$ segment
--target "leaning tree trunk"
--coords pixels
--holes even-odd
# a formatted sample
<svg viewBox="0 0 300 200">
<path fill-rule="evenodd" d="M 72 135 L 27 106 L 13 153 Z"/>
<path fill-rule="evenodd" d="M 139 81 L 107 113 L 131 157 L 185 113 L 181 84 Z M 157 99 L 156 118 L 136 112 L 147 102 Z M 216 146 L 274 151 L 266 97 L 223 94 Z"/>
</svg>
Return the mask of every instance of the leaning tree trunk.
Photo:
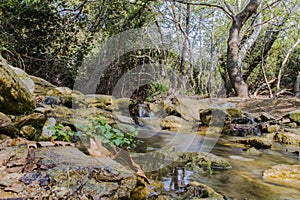
<svg viewBox="0 0 300 200">
<path fill-rule="evenodd" d="M 298 74 L 297 78 L 295 82 L 294 89 L 295 95 L 296 97 L 300 97 L 300 72 L 298 72 Z"/>
<path fill-rule="evenodd" d="M 237 96 L 245 98 L 249 97 L 248 94 L 248 87 L 245 81 L 244 81 L 241 69 L 241 65 L 239 65 L 238 55 L 239 53 L 240 36 L 240 32 L 243 26 L 253 13 L 255 13 L 259 6 L 261 2 L 261 0 L 251 0 L 242 12 L 235 16 L 232 16 L 232 25 L 230 29 L 229 36 L 227 44 L 227 71 L 232 85 L 234 89 Z"/>
</svg>

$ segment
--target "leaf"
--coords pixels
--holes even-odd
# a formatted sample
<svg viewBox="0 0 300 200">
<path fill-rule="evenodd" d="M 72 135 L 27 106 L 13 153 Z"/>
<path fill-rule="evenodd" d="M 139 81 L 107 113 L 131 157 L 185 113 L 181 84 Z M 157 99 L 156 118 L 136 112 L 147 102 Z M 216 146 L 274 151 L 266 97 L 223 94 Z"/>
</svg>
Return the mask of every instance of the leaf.
<svg viewBox="0 0 300 200">
<path fill-rule="evenodd" d="M 94 157 L 103 157 L 112 156 L 110 152 L 104 147 L 103 146 L 99 138 L 95 137 L 94 138 L 90 138 L 90 148 L 88 150 L 90 155 Z"/>
<path fill-rule="evenodd" d="M 119 139 L 114 140 L 115 145 L 119 147 L 121 143 L 122 145 L 123 141 L 122 140 L 118 138 Z"/>
</svg>

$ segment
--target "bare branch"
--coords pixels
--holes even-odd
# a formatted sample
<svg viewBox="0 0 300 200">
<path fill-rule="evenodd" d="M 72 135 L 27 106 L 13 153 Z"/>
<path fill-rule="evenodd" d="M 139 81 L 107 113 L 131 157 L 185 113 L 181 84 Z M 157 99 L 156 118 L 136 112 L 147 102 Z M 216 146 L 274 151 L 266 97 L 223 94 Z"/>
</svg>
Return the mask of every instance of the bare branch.
<svg viewBox="0 0 300 200">
<path fill-rule="evenodd" d="M 194 2 L 189 2 L 182 0 L 172 0 L 178 3 L 180 3 L 190 5 L 194 5 L 203 6 L 217 8 L 222 10 L 228 17 L 232 19 L 234 16 L 223 7 L 218 5 L 208 3 Z"/>
</svg>

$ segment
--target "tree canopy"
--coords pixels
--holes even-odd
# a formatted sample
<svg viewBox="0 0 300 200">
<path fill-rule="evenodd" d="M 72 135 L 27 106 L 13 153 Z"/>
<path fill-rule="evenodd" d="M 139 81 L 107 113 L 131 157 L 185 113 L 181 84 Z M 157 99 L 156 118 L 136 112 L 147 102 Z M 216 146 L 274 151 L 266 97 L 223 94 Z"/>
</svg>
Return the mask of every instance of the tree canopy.
<svg viewBox="0 0 300 200">
<path fill-rule="evenodd" d="M 121 1 L 89 0 L 4 0 L 0 5 L 0 27 L 2 31 L 0 38 L 0 54 L 13 65 L 21 68 L 32 75 L 39 76 L 57 85 L 62 85 L 72 87 L 84 59 L 96 45 L 101 44 L 110 37 L 128 30 L 153 26 L 157 28 L 162 40 L 158 43 L 164 44 L 164 38 L 168 38 L 178 48 L 176 52 L 166 49 L 161 45 L 154 49 L 143 49 L 121 55 L 104 73 L 100 81 L 101 88 L 96 89 L 100 93 L 111 94 L 114 86 L 123 74 L 140 65 L 155 63 L 162 65 L 162 70 L 172 71 L 180 74 L 188 87 L 184 87 L 182 92 L 190 94 L 209 95 L 224 95 L 226 90 L 226 96 L 234 95 L 244 97 L 251 95 L 266 94 L 270 96 L 277 95 L 282 93 L 293 94 L 294 84 L 300 71 L 299 60 L 300 47 L 299 42 L 299 0 L 281 1 L 261 0 L 239 1 L 211 0 L 202 2 L 189 0 L 162 1 L 132 0 Z M 173 82 L 167 86 L 171 91 Z M 161 79 L 165 78 L 162 72 Z"/>
</svg>

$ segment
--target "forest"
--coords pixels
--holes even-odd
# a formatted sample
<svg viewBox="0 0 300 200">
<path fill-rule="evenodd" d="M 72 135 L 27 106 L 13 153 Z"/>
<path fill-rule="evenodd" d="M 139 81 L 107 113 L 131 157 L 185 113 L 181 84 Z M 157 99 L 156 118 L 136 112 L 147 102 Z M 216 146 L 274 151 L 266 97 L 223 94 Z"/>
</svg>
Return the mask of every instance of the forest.
<svg viewBox="0 0 300 200">
<path fill-rule="evenodd" d="M 283 199 L 300 200 L 300 0 L 65 0 L 1 0 L 0 7 L 0 199 L 51 199 L 136 200 L 190 200 Z"/>
<path fill-rule="evenodd" d="M 283 1 L 231 1 L 213 0 L 202 3 L 189 0 L 151 1 L 136 0 L 116 1 L 73 1 L 7 0 L 0 4 L 0 24 L 2 32 L 0 39 L 1 49 L 1 55 L 14 66 L 23 69 L 28 73 L 45 79 L 58 86 L 66 86 L 73 88 L 77 76 L 83 76 L 83 62 L 92 51 L 113 36 L 119 35 L 126 31 L 141 29 L 146 29 L 140 35 L 146 35 L 155 32 L 156 36 L 151 48 L 143 47 L 125 53 L 113 52 L 116 57 L 101 73 L 96 93 L 107 94 L 112 94 L 115 86 L 122 76 L 138 66 L 155 66 L 160 65 L 160 71 L 156 80 L 162 87 L 173 93 L 177 90 L 184 94 L 210 96 L 236 96 L 245 97 L 261 95 L 265 95 L 270 97 L 284 95 L 299 95 L 299 21 L 299 2 L 295 0 Z M 126 43 L 122 43 L 123 47 L 136 43 L 128 36 Z M 175 73 L 181 81 L 176 80 L 171 76 Z M 178 82 L 182 82 L 180 87 Z"/>
</svg>

